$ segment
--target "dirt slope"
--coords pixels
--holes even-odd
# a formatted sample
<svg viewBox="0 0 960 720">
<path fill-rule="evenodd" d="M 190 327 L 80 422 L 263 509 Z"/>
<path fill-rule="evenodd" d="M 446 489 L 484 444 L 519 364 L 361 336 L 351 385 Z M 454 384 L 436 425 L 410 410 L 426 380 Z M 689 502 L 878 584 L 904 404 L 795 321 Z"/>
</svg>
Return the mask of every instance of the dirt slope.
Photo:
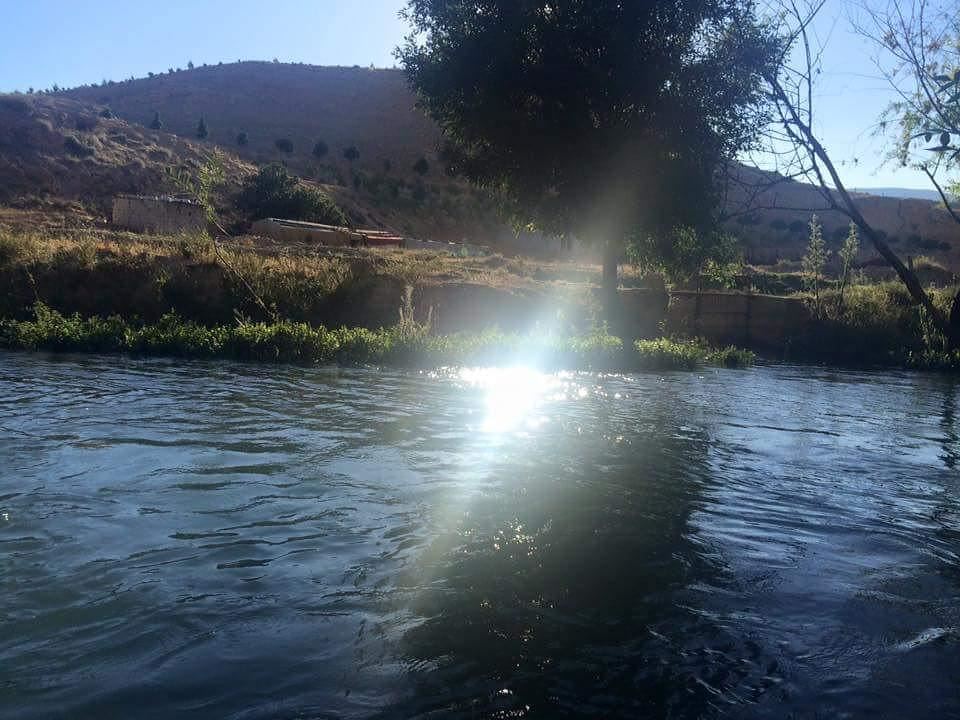
<svg viewBox="0 0 960 720">
<path fill-rule="evenodd" d="M 115 194 L 122 192 L 149 193 L 175 190 L 164 176 L 168 168 L 183 167 L 195 170 L 213 148 L 202 147 L 169 134 L 151 131 L 116 118 L 103 117 L 101 108 L 60 96 L 0 95 L 0 204 L 15 204 L 28 207 L 51 199 L 77 201 L 104 213 Z M 229 154 L 223 154 L 229 183 L 235 186 L 241 177 L 254 171 L 254 167 Z"/>
</svg>

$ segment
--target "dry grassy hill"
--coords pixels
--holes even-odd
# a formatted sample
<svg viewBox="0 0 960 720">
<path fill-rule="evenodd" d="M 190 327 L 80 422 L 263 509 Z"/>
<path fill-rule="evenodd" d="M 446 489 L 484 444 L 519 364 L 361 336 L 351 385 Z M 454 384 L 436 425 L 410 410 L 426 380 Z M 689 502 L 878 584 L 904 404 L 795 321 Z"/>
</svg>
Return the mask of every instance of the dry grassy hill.
<svg viewBox="0 0 960 720">
<path fill-rule="evenodd" d="M 299 175 L 324 184 L 356 224 L 389 228 L 403 233 L 448 241 L 466 240 L 502 245 L 512 234 L 497 220 L 487 197 L 460 181 L 446 177 L 436 159 L 440 131 L 416 107 L 400 70 L 316 66 L 259 62 L 243 62 L 191 69 L 125 82 L 77 88 L 60 94 L 110 111 L 129 122 L 149 126 L 158 116 L 165 132 L 171 132 L 204 146 L 218 145 L 253 163 L 282 162 Z M 416 173 L 412 167 L 422 158 L 427 161 L 427 173 Z M 327 146 L 327 154 L 318 158 L 313 150 L 320 140 Z M 196 134 L 202 117 L 209 134 L 203 141 Z M 352 161 L 343 156 L 346 149 L 355 147 L 360 156 Z M 290 151 L 278 148 L 277 141 L 289 141 Z"/>
<path fill-rule="evenodd" d="M 259 62 L 241 62 L 160 74 L 148 78 L 80 88 L 32 100 L 20 95 L 6 101 L 12 108 L 0 110 L 0 179 L 15 178 L 6 191 L 92 194 L 149 188 L 172 157 L 195 157 L 199 148 L 219 146 L 252 163 L 283 161 L 294 171 L 325 185 L 358 224 L 388 227 L 404 233 L 446 240 L 466 239 L 512 250 L 530 249 L 542 252 L 556 247 L 540 238 L 511 240 L 511 232 L 498 222 L 484 195 L 443 173 L 435 157 L 440 133 L 417 109 L 400 70 L 331 67 Z M 812 187 L 785 181 L 755 200 L 758 206 L 775 207 L 737 215 L 728 226 L 744 241 L 750 258 L 763 264 L 802 255 L 811 208 L 822 207 L 822 200 Z M 864 196 L 863 213 L 881 228 L 901 254 L 927 254 L 960 269 L 960 228 L 933 202 Z M 48 121 L 57 130 L 46 141 L 38 129 L 28 141 L 45 147 L 39 167 L 9 159 L 24 150 L 5 130 L 19 102 L 47 103 L 55 101 L 63 104 Z M 93 158 L 113 158 L 109 182 L 99 182 L 94 161 L 70 155 L 68 135 L 75 134 L 83 141 L 89 131 L 76 127 L 76 117 L 96 117 L 107 108 L 121 120 L 100 120 L 89 141 L 100 146 Z M 820 212 L 826 237 L 837 246 L 846 232 L 847 219 L 836 213 Z M 423 156 L 430 168 L 423 177 L 413 171 L 413 164 Z M 329 152 L 319 159 L 312 152 L 317 141 L 324 141 Z M 146 129 L 157 113 L 163 125 L 162 134 Z M 209 134 L 205 140 L 197 139 L 197 126 L 202 116 Z M 351 162 L 342 155 L 347 147 L 357 148 L 360 157 Z M 277 147 L 276 140 L 288 140 L 292 146 L 290 153 Z M 239 134 L 245 133 L 246 144 L 237 143 Z"/>
<path fill-rule="evenodd" d="M 85 87 L 65 92 L 68 97 L 111 108 L 119 117 L 148 127 L 158 112 L 164 130 L 194 139 L 200 118 L 204 118 L 209 134 L 207 141 L 231 149 L 244 158 L 259 163 L 281 160 L 301 174 L 322 173 L 325 165 L 346 166 L 342 151 L 353 145 L 361 154 L 355 165 L 370 171 L 382 169 L 384 160 L 390 162 L 392 173 L 412 175 L 412 165 L 423 155 L 431 162 L 440 137 L 436 127 L 414 108 L 414 101 L 399 70 L 317 66 L 260 62 L 243 62 L 198 68 L 103 86 Z M 311 152 L 319 139 L 325 142 L 330 150 L 325 158 L 316 159 Z M 289 153 L 276 149 L 277 139 L 290 139 L 294 150 Z M 238 134 L 246 133 L 247 145 L 238 145 Z"/>
<path fill-rule="evenodd" d="M 196 170 L 209 150 L 165 132 L 155 132 L 120 119 L 103 116 L 101 108 L 60 96 L 4 95 L 0 97 L 0 203 L 30 207 L 49 201 L 76 201 L 95 211 L 106 212 L 114 195 L 123 192 L 141 193 L 173 190 L 166 178 L 166 169 L 178 167 Z M 224 154 L 229 184 L 236 185 L 241 177 L 254 171 L 254 167 L 230 154 Z"/>
<path fill-rule="evenodd" d="M 802 256 L 808 239 L 808 224 L 814 210 L 820 219 L 828 246 L 838 249 L 848 232 L 849 219 L 837 212 L 822 210 L 826 203 L 817 190 L 810 185 L 788 180 L 752 168 L 740 167 L 740 182 L 753 188 L 770 186 L 759 194 L 734 189 L 727 200 L 732 219 L 728 224 L 730 230 L 742 239 L 752 260 L 760 264 L 774 263 L 779 259 L 794 259 Z M 960 227 L 940 204 L 921 199 L 885 197 L 855 193 L 861 211 L 867 220 L 884 234 L 893 248 L 901 255 L 926 255 L 936 258 L 954 268 L 960 269 Z M 871 255 L 872 251 L 862 242 L 864 257 Z"/>
</svg>

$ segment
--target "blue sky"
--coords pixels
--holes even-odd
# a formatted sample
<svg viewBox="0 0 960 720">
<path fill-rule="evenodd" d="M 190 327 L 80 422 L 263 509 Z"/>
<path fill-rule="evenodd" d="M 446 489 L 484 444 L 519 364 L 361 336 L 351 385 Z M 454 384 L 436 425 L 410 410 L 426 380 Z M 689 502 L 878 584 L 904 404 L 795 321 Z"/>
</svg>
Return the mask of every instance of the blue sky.
<svg viewBox="0 0 960 720">
<path fill-rule="evenodd" d="M 6 30 L 0 49 L 0 91 L 50 87 L 53 83 L 66 87 L 108 79 L 116 80 L 187 65 L 251 59 L 297 61 L 323 65 L 394 65 L 393 48 L 402 40 L 406 29 L 398 14 L 404 0 L 274 0 L 268 4 L 251 0 L 166 0 L 160 4 L 125 0 L 0 0 Z M 891 186 L 928 188 L 921 174 L 881 164 L 882 147 L 869 131 L 891 96 L 871 61 L 869 48 L 847 29 L 848 0 L 828 0 L 816 30 L 827 43 L 817 95 L 819 131 L 836 162 L 844 161 L 842 176 L 850 187 Z"/>
</svg>

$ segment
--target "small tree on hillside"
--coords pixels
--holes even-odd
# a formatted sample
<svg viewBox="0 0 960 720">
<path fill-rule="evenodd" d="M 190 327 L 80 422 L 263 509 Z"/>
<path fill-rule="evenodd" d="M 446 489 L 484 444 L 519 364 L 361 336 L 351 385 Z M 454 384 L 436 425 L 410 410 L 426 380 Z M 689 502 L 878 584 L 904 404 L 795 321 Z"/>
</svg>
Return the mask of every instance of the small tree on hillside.
<svg viewBox="0 0 960 720">
<path fill-rule="evenodd" d="M 242 147 L 248 145 L 248 135 L 244 130 L 237 134 L 236 140 L 237 144 Z"/>
<path fill-rule="evenodd" d="M 859 235 L 857 225 L 852 222 L 849 225 L 848 233 L 839 252 L 839 257 L 841 265 L 840 281 L 839 286 L 838 309 L 842 308 L 844 300 L 844 292 L 849 280 L 851 270 L 854 263 L 859 252 Z"/>
<path fill-rule="evenodd" d="M 343 157 L 350 162 L 354 162 L 359 159 L 360 155 L 358 149 L 354 146 L 350 146 L 343 150 Z"/>
<path fill-rule="evenodd" d="M 304 220 L 342 226 L 347 224 L 347 219 L 338 206 L 325 194 L 315 188 L 305 186 L 295 177 L 290 175 L 284 166 L 275 163 L 265 167 L 246 181 L 238 199 L 238 207 L 248 212 L 252 219 L 272 217 Z"/>
<path fill-rule="evenodd" d="M 191 70 L 194 69 L 194 64 L 192 61 L 188 61 L 187 66 L 187 68 Z"/>
<path fill-rule="evenodd" d="M 155 111 L 154 117 L 149 127 L 154 130 L 158 131 L 162 129 L 163 125 L 159 115 L 159 112 Z"/>
<path fill-rule="evenodd" d="M 208 130 L 204 119 L 201 115 L 197 128 L 197 137 L 201 139 L 206 139 L 208 136 Z"/>
<path fill-rule="evenodd" d="M 275 147 L 280 151 L 288 154 L 292 154 L 294 148 L 293 144 L 291 140 L 287 138 L 278 138 L 275 142 Z"/>
<path fill-rule="evenodd" d="M 328 147 L 326 143 L 322 140 L 318 140 L 315 144 L 312 153 L 315 157 L 319 159 L 325 157 L 328 153 Z"/>
<path fill-rule="evenodd" d="M 429 171 L 429 164 L 425 157 L 420 157 L 413 166 L 413 170 L 418 174 L 422 176 L 426 175 Z"/>
<path fill-rule="evenodd" d="M 820 313 L 820 297 L 819 293 L 823 278 L 824 270 L 830 253 L 827 249 L 822 232 L 822 227 L 818 217 L 814 214 L 811 218 L 809 225 L 810 230 L 808 246 L 805 254 L 802 259 L 802 267 L 804 284 L 806 288 L 812 295 L 812 304 L 816 314 Z"/>
</svg>

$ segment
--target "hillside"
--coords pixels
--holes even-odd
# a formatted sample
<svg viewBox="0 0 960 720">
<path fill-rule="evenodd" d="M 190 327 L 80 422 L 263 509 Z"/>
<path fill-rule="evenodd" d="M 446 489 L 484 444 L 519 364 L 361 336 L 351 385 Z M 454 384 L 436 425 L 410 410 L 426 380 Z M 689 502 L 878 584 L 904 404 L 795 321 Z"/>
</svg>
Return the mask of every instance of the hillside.
<svg viewBox="0 0 960 720">
<path fill-rule="evenodd" d="M 849 220 L 841 213 L 825 210 L 825 200 L 814 187 L 741 165 L 738 179 L 728 197 L 727 209 L 731 216 L 728 229 L 742 239 L 750 259 L 759 264 L 775 263 L 779 259 L 795 259 L 802 256 L 808 239 L 808 225 L 813 212 L 819 217 L 828 246 L 837 250 L 848 233 Z M 941 205 L 922 199 L 885 197 L 855 193 L 860 210 L 866 219 L 884 235 L 895 251 L 905 257 L 909 255 L 925 255 L 934 257 L 954 268 L 960 268 L 960 228 Z M 758 194 L 743 191 L 743 185 L 752 188 L 770 186 Z M 866 243 L 862 243 L 864 259 L 874 254 Z"/>
<path fill-rule="evenodd" d="M 414 108 L 414 101 L 399 70 L 331 67 L 260 62 L 245 62 L 203 67 L 120 83 L 74 89 L 63 94 L 75 99 L 108 107 L 122 119 L 148 126 L 158 112 L 164 130 L 193 139 L 201 116 L 210 132 L 207 141 L 232 149 L 240 156 L 257 163 L 281 160 L 296 172 L 310 175 L 323 172 L 327 165 L 344 165 L 343 150 L 355 146 L 359 152 L 356 167 L 379 170 L 387 160 L 396 174 L 409 175 L 414 163 L 423 155 L 431 162 L 440 137 L 437 128 Z M 328 146 L 328 154 L 322 158 L 313 157 L 314 145 L 321 140 Z M 288 153 L 276 148 L 277 139 L 291 140 L 293 151 Z M 247 144 L 237 144 L 239 133 L 246 133 Z"/>
<path fill-rule="evenodd" d="M 167 168 L 196 169 L 210 150 L 167 133 L 151 131 L 121 119 L 103 116 L 101 109 L 63 96 L 0 95 L 0 203 L 30 207 L 49 202 L 77 202 L 100 214 L 106 213 L 116 193 L 153 193 L 173 190 L 166 178 Z M 224 157 L 229 186 L 236 186 L 242 176 L 254 171 L 254 167 L 227 152 Z"/>
<path fill-rule="evenodd" d="M 111 130 L 110 120 L 102 123 L 106 143 L 114 132 L 122 132 L 149 147 L 152 138 L 161 136 L 188 155 L 200 148 L 218 145 L 250 163 L 281 161 L 298 173 L 324 184 L 358 224 L 388 227 L 404 233 L 444 240 L 468 239 L 510 251 L 553 252 L 557 246 L 541 237 L 514 239 L 511 231 L 496 220 L 491 203 L 483 194 L 442 172 L 435 154 L 440 140 L 438 129 L 419 112 L 399 70 L 332 67 L 244 61 L 161 74 L 148 78 L 68 90 L 52 97 L 95 114 L 107 109 L 137 130 Z M 803 253 L 811 211 L 824 205 L 813 187 L 784 180 L 753 200 L 757 210 L 742 212 L 736 192 L 728 200 L 733 216 L 727 227 L 744 241 L 749 259 L 762 264 L 797 258 Z M 937 204 L 918 199 L 860 196 L 864 214 L 881 229 L 901 255 L 929 254 L 954 267 L 960 267 L 958 227 Z M 127 185 L 149 185 L 164 157 L 154 148 L 138 164 L 131 159 L 120 166 L 130 169 Z M 828 243 L 837 247 L 846 233 L 847 220 L 837 212 L 819 211 Z M 751 181 L 766 182 L 770 175 L 744 167 L 741 173 Z M 78 190 L 89 183 L 81 176 L 60 182 L 62 187 Z M 163 125 L 162 134 L 144 129 L 157 115 Z M 419 158 L 427 159 L 428 171 L 420 176 L 412 167 Z M 203 141 L 195 136 L 202 117 L 209 134 Z M 352 161 L 344 158 L 344 149 L 355 147 L 360 156 Z M 328 151 L 320 158 L 312 152 L 320 140 Z M 63 150 L 64 134 L 51 142 Z M 277 148 L 277 140 L 289 140 L 287 150 Z M 99 185 L 90 192 L 102 192 L 114 185 Z M 191 138 L 188 143 L 166 133 Z M 62 161 L 72 166 L 77 159 L 67 158 Z M 242 132 L 246 143 L 237 142 Z M 31 182 L 21 177 L 20 186 Z"/>
</svg>

